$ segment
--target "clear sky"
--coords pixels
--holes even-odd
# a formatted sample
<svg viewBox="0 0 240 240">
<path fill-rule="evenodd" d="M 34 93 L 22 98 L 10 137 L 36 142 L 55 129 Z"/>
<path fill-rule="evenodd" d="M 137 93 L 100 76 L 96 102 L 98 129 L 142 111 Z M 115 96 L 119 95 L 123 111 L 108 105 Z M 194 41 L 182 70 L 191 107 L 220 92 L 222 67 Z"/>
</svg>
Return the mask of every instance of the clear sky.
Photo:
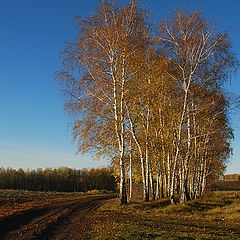
<svg viewBox="0 0 240 240">
<path fill-rule="evenodd" d="M 73 40 L 77 33 L 72 17 L 76 15 L 83 16 L 89 16 L 98 3 L 99 0 L 0 0 L 0 166 L 18 168 L 38 168 L 66 166 L 74 168 L 93 167 L 103 166 L 108 163 L 104 161 L 93 162 L 89 156 L 75 155 L 76 147 L 72 142 L 72 138 L 68 124 L 68 120 L 63 111 L 64 102 L 58 86 L 53 80 L 55 72 L 60 69 L 61 63 L 58 57 L 66 42 Z M 233 0 L 143 0 L 141 2 L 152 11 L 153 18 L 157 21 L 161 16 L 165 16 L 177 6 L 183 6 L 193 9 L 200 7 L 208 18 L 219 21 L 223 27 L 229 31 L 232 37 L 234 52 L 240 58 L 240 17 L 239 13 L 240 1 Z M 232 121 L 235 131 L 235 139 L 232 144 L 234 154 L 227 169 L 227 173 L 240 173 L 240 127 L 239 114 L 232 117 Z M 240 74 L 238 74 L 227 87 L 236 94 L 240 94 Z M 120 2 L 129 2 L 124 0 Z"/>
</svg>

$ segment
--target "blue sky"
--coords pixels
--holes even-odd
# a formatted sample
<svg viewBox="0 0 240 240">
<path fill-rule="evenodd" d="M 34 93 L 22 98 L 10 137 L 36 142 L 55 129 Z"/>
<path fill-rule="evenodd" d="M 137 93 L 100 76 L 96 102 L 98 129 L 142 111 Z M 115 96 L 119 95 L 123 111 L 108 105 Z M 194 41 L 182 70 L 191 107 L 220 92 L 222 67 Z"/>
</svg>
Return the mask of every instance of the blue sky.
<svg viewBox="0 0 240 240">
<path fill-rule="evenodd" d="M 77 0 L 0 0 L 0 129 L 0 166 L 18 168 L 56 167 L 65 166 L 76 168 L 104 166 L 108 163 L 103 160 L 97 162 L 92 160 L 90 156 L 75 155 L 76 147 L 72 142 L 72 137 L 68 126 L 69 122 L 63 111 L 63 102 L 58 85 L 53 80 L 55 72 L 60 69 L 61 63 L 58 58 L 59 54 L 64 47 L 64 43 L 73 40 L 77 33 L 72 17 L 76 15 L 88 17 L 100 1 L 94 0 L 85 1 Z M 240 18 L 239 14 L 240 2 L 236 0 L 229 1 L 221 0 L 141 0 L 152 12 L 153 18 L 157 21 L 161 16 L 165 16 L 177 6 L 183 6 L 193 9 L 201 7 L 206 16 L 218 21 L 226 29 L 231 33 L 234 51 L 239 58 L 240 54 Z M 240 132 L 239 115 L 233 115 L 233 125 L 235 129 L 235 139 L 232 144 L 234 153 L 226 173 L 240 173 Z M 240 75 L 232 78 L 232 84 L 225 86 L 237 94 L 240 94 Z"/>
</svg>

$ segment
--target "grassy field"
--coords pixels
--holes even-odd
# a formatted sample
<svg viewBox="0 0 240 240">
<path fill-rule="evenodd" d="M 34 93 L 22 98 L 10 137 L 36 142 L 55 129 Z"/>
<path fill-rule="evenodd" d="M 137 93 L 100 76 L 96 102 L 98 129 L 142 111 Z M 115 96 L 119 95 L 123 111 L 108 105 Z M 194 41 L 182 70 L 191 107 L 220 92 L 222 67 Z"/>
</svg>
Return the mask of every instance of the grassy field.
<svg viewBox="0 0 240 240">
<path fill-rule="evenodd" d="M 144 203 L 140 202 L 135 202 L 122 207 L 117 200 L 111 200 L 98 209 L 94 224 L 91 233 L 91 239 L 162 239 L 166 240 L 171 239 L 209 239 L 214 240 L 223 239 L 227 240 L 240 239 L 240 192 L 234 191 L 217 191 L 208 193 L 200 199 L 191 201 L 182 205 L 170 205 L 168 200 L 166 199 L 155 202 Z"/>
</svg>

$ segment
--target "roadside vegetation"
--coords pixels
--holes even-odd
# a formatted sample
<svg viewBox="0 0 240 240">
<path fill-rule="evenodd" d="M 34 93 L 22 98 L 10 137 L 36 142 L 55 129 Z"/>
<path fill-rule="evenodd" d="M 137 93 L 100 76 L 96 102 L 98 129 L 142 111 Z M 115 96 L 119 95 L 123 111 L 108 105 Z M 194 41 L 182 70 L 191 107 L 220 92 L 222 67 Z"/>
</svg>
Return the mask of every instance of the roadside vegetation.
<svg viewBox="0 0 240 240">
<path fill-rule="evenodd" d="M 91 239 L 156 239 L 163 240 L 178 239 L 194 240 L 199 239 L 229 240 L 240 239 L 240 191 L 216 191 L 207 193 L 199 199 L 189 201 L 183 204 L 171 205 L 169 199 L 164 199 L 153 202 L 136 202 L 126 205 L 119 205 L 119 200 L 111 200 L 98 209 L 96 214 L 95 223 L 92 228 L 91 235 Z"/>
</svg>

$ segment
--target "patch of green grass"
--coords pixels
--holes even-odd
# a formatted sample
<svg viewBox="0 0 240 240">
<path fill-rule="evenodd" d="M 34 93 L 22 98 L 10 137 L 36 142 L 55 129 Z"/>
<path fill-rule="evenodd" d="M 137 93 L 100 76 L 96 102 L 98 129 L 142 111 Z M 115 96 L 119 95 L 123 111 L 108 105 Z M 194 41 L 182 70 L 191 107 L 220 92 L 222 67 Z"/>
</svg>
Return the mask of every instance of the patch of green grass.
<svg viewBox="0 0 240 240">
<path fill-rule="evenodd" d="M 90 190 L 86 193 L 91 194 L 117 194 L 112 191 L 107 190 L 103 190 L 93 189 L 95 190 Z"/>
<path fill-rule="evenodd" d="M 95 224 L 92 229 L 92 239 L 160 239 L 164 240 L 173 239 L 192 239 L 231 240 L 240 239 L 240 199 L 236 197 L 238 193 L 234 192 L 211 192 L 200 198 L 183 204 L 171 205 L 168 199 L 164 199 L 154 202 L 145 203 L 141 202 L 136 202 L 126 205 L 120 205 L 119 200 L 111 200 L 100 208 L 97 212 Z"/>
</svg>

